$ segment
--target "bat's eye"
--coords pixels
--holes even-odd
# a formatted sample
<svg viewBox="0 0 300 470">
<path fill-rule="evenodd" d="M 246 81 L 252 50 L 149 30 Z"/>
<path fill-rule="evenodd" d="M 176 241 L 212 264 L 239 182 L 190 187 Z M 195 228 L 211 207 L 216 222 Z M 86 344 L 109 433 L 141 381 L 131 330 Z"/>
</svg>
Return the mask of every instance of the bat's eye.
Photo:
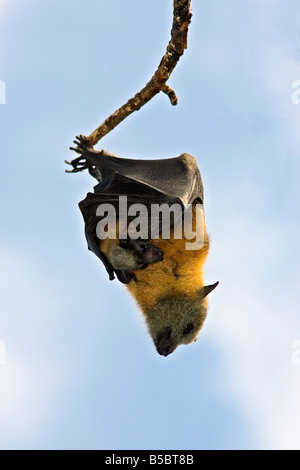
<svg viewBox="0 0 300 470">
<path fill-rule="evenodd" d="M 149 246 L 145 243 L 140 243 L 139 248 L 140 246 L 140 251 L 144 253 L 145 252 L 147 251 L 148 247 Z"/>
<path fill-rule="evenodd" d="M 194 326 L 192 323 L 188 323 L 184 328 L 183 331 L 183 335 L 187 335 L 188 334 L 193 330 Z"/>
</svg>

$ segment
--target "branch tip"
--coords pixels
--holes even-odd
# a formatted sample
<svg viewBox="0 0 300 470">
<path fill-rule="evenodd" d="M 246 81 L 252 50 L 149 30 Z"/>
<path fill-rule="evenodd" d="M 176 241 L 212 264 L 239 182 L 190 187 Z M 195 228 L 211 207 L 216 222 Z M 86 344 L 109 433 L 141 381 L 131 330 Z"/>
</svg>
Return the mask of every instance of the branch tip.
<svg viewBox="0 0 300 470">
<path fill-rule="evenodd" d="M 172 105 L 175 106 L 178 104 L 178 99 L 176 94 L 174 90 L 170 88 L 166 83 L 162 88 L 161 91 L 166 94 L 169 98 Z"/>
</svg>

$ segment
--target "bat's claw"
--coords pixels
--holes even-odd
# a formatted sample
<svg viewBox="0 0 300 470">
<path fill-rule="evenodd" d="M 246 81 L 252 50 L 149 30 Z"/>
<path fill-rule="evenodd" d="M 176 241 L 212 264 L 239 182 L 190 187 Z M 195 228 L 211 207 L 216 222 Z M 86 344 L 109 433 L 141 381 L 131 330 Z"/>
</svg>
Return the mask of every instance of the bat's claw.
<svg viewBox="0 0 300 470">
<path fill-rule="evenodd" d="M 74 141 L 72 142 L 77 146 L 75 147 L 70 147 L 70 150 L 74 151 L 81 156 L 77 158 L 71 161 L 72 162 L 65 161 L 67 164 L 73 166 L 73 170 L 66 170 L 67 173 L 73 173 L 82 171 L 86 169 L 89 169 L 91 165 L 87 161 L 85 157 L 84 158 L 84 153 L 88 150 L 94 149 L 93 148 L 93 147 L 90 143 L 87 137 L 83 135 L 78 135 L 80 136 L 76 136 Z"/>
<path fill-rule="evenodd" d="M 72 162 L 65 161 L 67 164 L 73 166 L 73 169 L 71 170 L 64 170 L 68 173 L 73 173 L 82 171 L 86 169 L 89 169 L 90 165 L 90 163 L 82 156 L 81 156 L 77 158 L 71 161 Z"/>
<path fill-rule="evenodd" d="M 76 136 L 74 141 L 72 142 L 77 146 L 75 147 L 70 147 L 70 149 L 78 153 L 83 154 L 85 151 L 93 149 L 93 147 L 90 143 L 87 137 L 83 135 L 78 135 L 80 136 Z"/>
<path fill-rule="evenodd" d="M 76 136 L 75 140 L 73 142 L 77 147 L 75 148 L 70 148 L 78 153 L 84 153 L 84 151 L 92 149 L 93 147 L 90 143 L 87 137 L 83 135 L 78 135 L 80 136 Z"/>
<path fill-rule="evenodd" d="M 72 170 L 65 170 L 66 173 L 73 173 L 74 171 L 74 166 Z M 72 162 L 70 162 L 66 160 L 65 159 L 65 163 L 68 165 L 69 165 L 73 166 Z"/>
<path fill-rule="evenodd" d="M 69 147 L 69 149 L 74 151 L 79 154 L 82 154 L 83 152 L 83 150 L 81 148 L 77 147 Z"/>
</svg>

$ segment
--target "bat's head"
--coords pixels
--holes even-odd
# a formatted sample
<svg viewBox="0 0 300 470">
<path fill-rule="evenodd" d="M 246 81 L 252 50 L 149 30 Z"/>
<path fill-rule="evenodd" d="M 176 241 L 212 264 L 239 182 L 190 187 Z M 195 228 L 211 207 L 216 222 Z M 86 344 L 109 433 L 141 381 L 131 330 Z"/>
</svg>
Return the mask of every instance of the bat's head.
<svg viewBox="0 0 300 470">
<path fill-rule="evenodd" d="M 115 246 L 107 255 L 108 258 L 112 265 L 115 269 L 131 271 L 142 269 L 149 265 L 163 260 L 163 256 L 164 254 L 162 250 L 142 240 L 133 240 L 129 238 L 124 240 L 120 240 L 119 246 Z"/>
<path fill-rule="evenodd" d="M 218 282 L 212 285 L 205 286 L 198 290 L 195 296 L 179 296 L 165 297 L 158 300 L 152 309 L 146 313 L 146 321 L 151 335 L 158 353 L 164 356 L 171 354 L 180 344 L 188 344 L 196 340 L 205 320 L 207 313 L 207 296 L 218 284 Z"/>
</svg>

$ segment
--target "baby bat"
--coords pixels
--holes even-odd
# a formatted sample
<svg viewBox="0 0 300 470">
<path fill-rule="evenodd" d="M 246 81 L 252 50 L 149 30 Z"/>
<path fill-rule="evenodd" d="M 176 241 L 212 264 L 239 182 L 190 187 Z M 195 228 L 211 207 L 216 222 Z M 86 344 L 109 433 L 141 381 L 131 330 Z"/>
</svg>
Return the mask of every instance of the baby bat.
<svg viewBox="0 0 300 470">
<path fill-rule="evenodd" d="M 111 280 L 116 277 L 124 283 L 142 311 L 149 331 L 157 351 L 161 355 L 166 356 L 173 352 L 178 345 L 191 343 L 196 340 L 207 314 L 207 295 L 219 284 L 205 285 L 203 269 L 209 250 L 209 240 L 204 219 L 203 201 L 204 197 L 201 175 L 195 158 L 186 153 L 174 158 L 154 160 L 139 160 L 119 158 L 103 150 L 97 152 L 92 147 L 78 146 L 75 150 L 82 155 L 71 162 L 74 172 L 86 169 L 98 180 L 93 193 L 88 193 L 85 199 L 79 203 L 85 225 L 85 231 L 88 247 L 103 263 Z M 169 215 L 169 231 L 166 235 L 162 211 L 154 214 L 153 206 L 163 208 Z M 190 208 L 189 230 L 182 224 L 183 216 Z M 143 217 L 136 223 L 136 215 L 143 211 Z M 112 230 L 112 237 L 105 232 L 104 227 Z M 196 217 L 200 212 L 203 217 Z"/>
</svg>

